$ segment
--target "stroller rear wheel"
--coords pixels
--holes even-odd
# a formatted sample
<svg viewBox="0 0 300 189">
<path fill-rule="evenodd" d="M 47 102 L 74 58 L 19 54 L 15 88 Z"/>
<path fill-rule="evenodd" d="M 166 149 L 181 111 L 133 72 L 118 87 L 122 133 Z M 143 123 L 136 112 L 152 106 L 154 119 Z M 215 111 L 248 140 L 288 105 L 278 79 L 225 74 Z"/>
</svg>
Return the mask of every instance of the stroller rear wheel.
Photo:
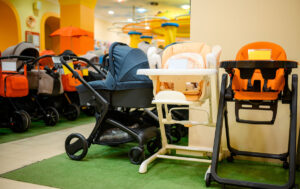
<svg viewBox="0 0 300 189">
<path fill-rule="evenodd" d="M 151 139 L 147 144 L 147 149 L 148 151 L 151 155 L 157 152 L 161 147 L 161 141 L 159 137 L 158 137 L 154 139 Z"/>
<path fill-rule="evenodd" d="M 12 131 L 17 132 L 24 132 L 28 130 L 30 126 L 31 122 L 31 120 L 29 115 L 26 111 L 22 110 L 14 112 L 14 114 L 12 118 L 11 126 Z"/>
<path fill-rule="evenodd" d="M 64 115 L 68 120 L 73 121 L 77 119 L 79 117 L 80 113 L 80 109 L 78 105 L 74 104 L 68 104 L 64 110 Z"/>
<path fill-rule="evenodd" d="M 56 125 L 56 124 L 59 120 L 59 114 L 57 110 L 53 107 L 47 107 L 45 110 L 46 116 L 44 116 L 44 121 L 47 126 L 52 126 Z"/>
<path fill-rule="evenodd" d="M 67 137 L 65 143 L 65 149 L 67 154 L 70 159 L 75 160 L 79 160 L 83 159 L 86 155 L 88 150 L 88 143 L 84 136 L 78 133 L 73 133 Z"/>
<path fill-rule="evenodd" d="M 144 150 L 140 147 L 137 146 L 132 148 L 131 149 L 129 152 L 129 156 L 131 163 L 136 164 L 137 164 L 137 165 L 142 163 L 144 161 L 145 157 Z"/>
</svg>

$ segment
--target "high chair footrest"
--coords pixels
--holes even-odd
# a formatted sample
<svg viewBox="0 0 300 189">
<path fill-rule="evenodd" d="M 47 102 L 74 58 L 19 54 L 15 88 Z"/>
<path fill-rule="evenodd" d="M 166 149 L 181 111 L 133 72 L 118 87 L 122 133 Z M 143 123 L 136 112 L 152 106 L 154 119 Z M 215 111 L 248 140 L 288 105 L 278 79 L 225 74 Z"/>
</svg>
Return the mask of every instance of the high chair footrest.
<svg viewBox="0 0 300 189">
<path fill-rule="evenodd" d="M 265 102 L 253 101 L 235 101 L 235 107 L 236 121 L 241 123 L 258 124 L 274 124 L 274 122 L 276 118 L 277 110 L 277 106 L 278 102 L 276 101 Z M 259 110 L 272 111 L 272 119 L 269 121 L 262 121 L 248 120 L 240 119 L 239 112 L 240 109 L 251 110 Z"/>
</svg>

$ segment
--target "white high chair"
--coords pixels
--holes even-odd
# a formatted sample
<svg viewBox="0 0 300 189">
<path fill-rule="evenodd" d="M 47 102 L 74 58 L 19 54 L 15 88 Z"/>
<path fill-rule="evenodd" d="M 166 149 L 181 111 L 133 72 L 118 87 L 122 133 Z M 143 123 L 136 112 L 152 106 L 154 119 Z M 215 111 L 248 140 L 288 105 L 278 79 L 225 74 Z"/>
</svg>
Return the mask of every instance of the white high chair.
<svg viewBox="0 0 300 189">
<path fill-rule="evenodd" d="M 157 108 L 160 127 L 162 148 L 157 152 L 143 162 L 139 168 L 139 172 L 143 173 L 147 172 L 147 166 L 153 161 L 158 158 L 182 160 L 202 162 L 210 163 L 212 160 L 201 158 L 195 158 L 170 155 L 170 150 L 190 152 L 212 153 L 212 147 L 201 147 L 201 144 L 194 146 L 184 146 L 168 144 L 165 131 L 165 124 L 181 124 L 187 127 L 190 127 L 198 125 L 210 126 L 214 126 L 212 114 L 212 103 L 211 86 L 213 79 L 214 81 L 212 86 L 216 87 L 216 93 L 218 92 L 218 63 L 221 51 L 221 46 L 216 46 L 211 49 L 209 46 L 203 43 L 182 43 L 170 46 L 163 52 L 162 63 L 162 67 L 166 69 L 144 69 L 138 70 L 137 74 L 144 75 L 148 75 L 153 82 L 155 99 L 151 102 L 156 104 Z M 187 120 L 176 120 L 172 119 L 172 110 L 187 109 L 190 111 L 196 110 L 204 112 L 207 116 L 207 121 Z M 183 65 L 179 64 L 185 64 L 185 67 L 190 67 L 187 59 L 192 59 L 192 62 L 195 63 L 196 58 L 190 58 L 196 53 L 201 56 L 196 69 L 182 69 Z M 209 100 L 209 110 L 202 109 L 201 107 L 206 100 Z M 186 107 L 177 107 L 168 109 L 168 105 L 183 105 Z M 216 94 L 214 101 L 218 102 L 219 95 Z M 175 55 L 177 56 L 177 60 L 172 62 L 167 60 L 176 59 Z M 194 89 L 186 90 L 192 86 L 196 86 Z M 165 108 L 164 115 L 163 114 L 163 107 Z M 189 55 L 186 53 L 193 53 Z"/>
</svg>

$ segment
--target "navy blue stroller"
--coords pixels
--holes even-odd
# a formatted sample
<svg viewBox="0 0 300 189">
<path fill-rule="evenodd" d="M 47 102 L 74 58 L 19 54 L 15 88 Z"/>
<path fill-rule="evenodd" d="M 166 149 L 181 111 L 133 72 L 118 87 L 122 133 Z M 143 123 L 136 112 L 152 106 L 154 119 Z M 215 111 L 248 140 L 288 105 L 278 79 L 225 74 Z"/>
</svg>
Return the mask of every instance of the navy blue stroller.
<svg viewBox="0 0 300 189">
<path fill-rule="evenodd" d="M 72 72 L 74 77 L 79 79 L 82 83 L 77 89 L 80 99 L 81 105 L 93 105 L 96 109 L 96 123 L 91 133 L 87 139 L 79 133 L 74 133 L 68 136 L 65 142 L 65 149 L 68 156 L 74 160 L 80 160 L 85 157 L 91 144 L 96 144 L 114 146 L 130 142 L 137 141 L 139 146 L 132 147 L 129 152 L 130 161 L 134 164 L 139 164 L 145 159 L 144 150 L 144 145 L 151 141 L 151 151 L 153 151 L 153 145 L 160 144 L 152 141 L 159 135 L 157 127 L 144 120 L 140 117 L 135 116 L 130 112 L 134 109 L 147 108 L 152 106 L 151 102 L 153 98 L 153 88 L 151 80 L 146 76 L 136 75 L 137 69 L 145 69 L 149 67 L 146 55 L 139 49 L 131 48 L 125 44 L 121 43 L 113 43 L 110 48 L 109 55 L 109 59 L 108 72 L 105 80 L 100 80 L 87 82 L 83 79 L 65 62 L 64 57 L 60 58 L 61 62 Z M 92 64 L 87 60 L 85 61 L 89 64 Z"/>
</svg>

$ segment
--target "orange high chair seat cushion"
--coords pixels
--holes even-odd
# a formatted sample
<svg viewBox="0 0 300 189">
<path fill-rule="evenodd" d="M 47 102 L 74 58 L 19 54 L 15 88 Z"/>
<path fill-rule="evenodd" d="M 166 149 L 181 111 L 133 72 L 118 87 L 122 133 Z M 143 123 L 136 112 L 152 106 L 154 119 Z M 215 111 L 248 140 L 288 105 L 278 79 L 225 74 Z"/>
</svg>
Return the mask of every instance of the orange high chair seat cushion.
<svg viewBox="0 0 300 189">
<path fill-rule="evenodd" d="M 176 44 L 168 47 L 163 53 L 162 58 L 162 68 L 167 69 L 168 67 L 168 60 L 175 55 L 186 53 L 196 53 L 202 56 L 203 61 L 204 63 L 204 67 L 206 67 L 206 55 L 211 52 L 211 48 L 207 45 L 204 43 L 179 43 L 181 44 Z M 180 91 L 185 95 L 186 99 L 190 101 L 194 101 L 199 100 L 202 94 L 202 90 L 204 86 L 205 85 L 209 85 L 209 83 L 206 84 L 202 81 L 198 83 L 198 86 L 193 89 L 188 89 L 185 91 Z M 169 90 L 173 88 L 173 87 L 172 83 L 165 83 L 167 82 L 160 83 L 158 80 L 157 87 L 157 93 L 161 90 Z M 202 64 L 201 66 L 194 64 L 192 65 L 191 65 L 194 69 L 201 68 L 199 67 L 203 68 Z M 189 84 L 190 88 L 192 84 Z"/>
<path fill-rule="evenodd" d="M 255 70 L 252 76 L 251 81 L 252 87 L 255 80 L 259 80 L 261 84 L 261 92 L 257 92 L 247 91 L 248 83 L 248 79 L 241 79 L 240 74 L 240 69 L 234 69 L 234 75 L 232 83 L 232 89 L 234 90 L 235 94 L 234 98 L 240 100 L 275 100 L 278 98 L 278 94 L 283 90 L 285 84 L 284 73 L 284 69 L 276 69 L 276 75 L 274 79 L 268 79 L 267 84 L 267 88 L 273 90 L 270 92 L 264 92 L 263 89 L 264 83 L 264 79 L 259 69 L 255 69 Z M 236 60 L 249 60 L 248 51 L 251 50 L 271 50 L 271 60 L 287 60 L 286 54 L 283 48 L 275 43 L 267 42 L 255 42 L 246 45 L 241 48 L 237 53 Z"/>
<path fill-rule="evenodd" d="M 12 74 L 6 73 L 8 74 L 3 73 L 1 74 L 0 83 L 0 96 L 5 97 L 23 97 L 28 95 L 29 91 L 28 81 L 26 76 L 24 75 L 17 74 L 11 73 Z"/>
<path fill-rule="evenodd" d="M 63 87 L 64 91 L 71 92 L 73 92 L 77 91 L 76 88 L 76 86 L 80 85 L 81 83 L 77 78 L 76 80 L 70 72 L 69 74 L 63 75 L 62 74 L 62 79 Z M 81 71 L 79 70 L 73 70 L 76 71 L 82 78 L 83 76 L 83 75 Z"/>
</svg>

